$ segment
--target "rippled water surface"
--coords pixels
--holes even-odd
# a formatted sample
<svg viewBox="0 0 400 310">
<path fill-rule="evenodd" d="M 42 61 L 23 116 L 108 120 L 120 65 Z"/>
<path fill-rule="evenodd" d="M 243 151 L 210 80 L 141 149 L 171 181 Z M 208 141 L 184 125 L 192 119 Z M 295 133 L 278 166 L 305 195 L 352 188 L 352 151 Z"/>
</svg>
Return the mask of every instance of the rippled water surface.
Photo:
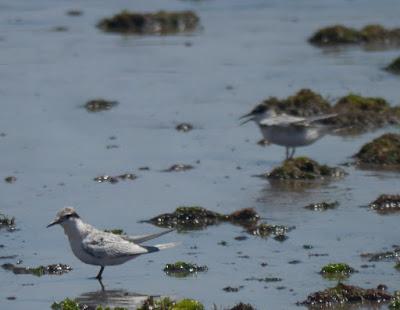
<svg viewBox="0 0 400 310">
<path fill-rule="evenodd" d="M 380 69 L 399 55 L 397 50 L 367 51 L 357 48 L 322 50 L 309 45 L 305 40 L 318 27 L 339 23 L 360 27 L 368 23 L 381 23 L 389 27 L 400 26 L 398 19 L 399 1 L 289 0 L 122 1 L 3 0 L 0 4 L 0 132 L 7 134 L 0 138 L 0 169 L 2 177 L 13 175 L 18 178 L 14 184 L 0 182 L 1 211 L 16 217 L 18 232 L 0 232 L 0 255 L 19 255 L 15 260 L 0 260 L 0 264 L 22 260 L 22 265 L 35 266 L 60 262 L 71 265 L 75 270 L 63 276 L 43 276 L 19 275 L 0 269 L 0 309 L 48 309 L 53 301 L 69 297 L 89 302 L 95 300 L 134 308 L 148 295 L 198 298 L 209 309 L 213 304 L 225 308 L 241 301 L 250 303 L 259 309 L 300 309 L 295 304 L 310 293 L 337 284 L 322 278 L 317 272 L 328 262 L 345 262 L 359 270 L 346 283 L 375 288 L 380 282 L 388 285 L 390 292 L 399 288 L 399 273 L 393 268 L 394 262 L 377 262 L 374 268 L 363 269 L 360 253 L 384 250 L 399 242 L 398 215 L 381 216 L 363 207 L 382 193 L 399 193 L 399 173 L 358 170 L 347 167 L 348 176 L 341 181 L 302 188 L 277 185 L 253 176 L 272 169 L 283 160 L 284 149 L 277 146 L 260 147 L 255 143 L 262 137 L 254 124 L 239 127 L 238 117 L 269 96 L 286 97 L 305 87 L 319 92 L 333 101 L 351 91 L 367 96 L 382 96 L 394 105 L 399 103 L 399 79 Z M 67 205 L 74 205 L 83 219 L 100 228 L 122 228 L 129 233 L 138 234 L 160 231 L 156 227 L 138 222 L 183 205 L 199 205 L 225 214 L 244 207 L 254 207 L 268 223 L 296 226 L 285 243 L 252 237 L 240 242 L 233 238 L 243 234 L 241 227 L 224 224 L 199 231 L 164 236 L 155 242 L 181 241 L 181 245 L 174 249 L 138 258 L 121 266 L 106 268 L 103 279 L 108 293 L 101 294 L 98 282 L 92 279 L 98 269 L 79 262 L 72 254 L 60 227 L 44 228 L 58 210 Z M 143 11 L 192 9 L 201 17 L 202 29 L 192 35 L 135 37 L 101 33 L 94 25 L 103 17 L 112 15 L 123 9 Z M 365 143 L 384 131 L 353 137 L 329 136 L 298 152 L 330 165 L 343 163 Z M 168 277 L 162 270 L 165 263 L 183 260 L 209 266 L 208 272 L 184 279 Z M 86 101 L 98 97 L 116 100 L 121 104 L 109 111 L 91 114 L 81 107 Z M 111 184 L 94 182 L 92 178 L 104 174 L 117 175 L 127 172 L 137 173 L 138 179 Z M 337 209 L 324 212 L 313 212 L 303 209 L 305 205 L 324 200 L 341 202 Z M 160 172 L 175 163 L 192 164 L 196 169 L 178 173 Z M 188 133 L 177 132 L 174 127 L 182 121 L 193 123 L 195 129 Z M 244 280 L 251 277 L 280 277 L 282 282 L 268 283 Z M 238 293 L 226 293 L 221 288 L 244 285 Z M 69 9 L 83 10 L 83 16 L 73 17 L 65 15 Z M 57 26 L 67 26 L 67 32 L 50 31 Z M 311 250 L 302 249 L 305 244 L 314 246 Z M 137 170 L 144 166 L 150 167 L 149 171 Z M 227 246 L 217 245 L 222 240 L 227 241 Z M 299 259 L 298 265 L 288 263 Z M 329 256 L 311 256 L 317 253 Z"/>
</svg>

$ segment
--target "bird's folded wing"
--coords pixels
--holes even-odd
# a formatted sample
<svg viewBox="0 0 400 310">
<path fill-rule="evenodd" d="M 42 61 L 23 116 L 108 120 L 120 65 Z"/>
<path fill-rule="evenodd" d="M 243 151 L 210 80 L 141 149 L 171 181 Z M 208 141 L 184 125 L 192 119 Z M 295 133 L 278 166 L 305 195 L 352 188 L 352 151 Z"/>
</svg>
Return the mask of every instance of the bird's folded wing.
<svg viewBox="0 0 400 310">
<path fill-rule="evenodd" d="M 302 122 L 306 121 L 306 118 L 302 117 L 293 116 L 285 114 L 281 114 L 276 116 L 267 118 L 263 120 L 259 123 L 261 126 L 288 126 L 293 124 Z"/>
<path fill-rule="evenodd" d="M 141 254 L 148 253 L 148 250 L 136 244 L 123 239 L 116 235 L 104 233 L 94 233 L 89 235 L 82 241 L 82 247 L 85 252 L 97 258 L 121 257 L 137 255 Z"/>
<path fill-rule="evenodd" d="M 313 122 L 322 120 L 332 118 L 337 116 L 339 114 L 335 113 L 333 113 L 331 114 L 319 115 L 311 117 L 306 118 L 306 120 L 308 123 L 312 123 Z"/>
<path fill-rule="evenodd" d="M 150 240 L 157 238 L 165 234 L 172 232 L 175 229 L 171 229 L 169 230 L 165 230 L 161 232 L 152 234 L 148 234 L 136 236 L 121 236 L 123 239 L 139 244 L 144 242 Z"/>
</svg>

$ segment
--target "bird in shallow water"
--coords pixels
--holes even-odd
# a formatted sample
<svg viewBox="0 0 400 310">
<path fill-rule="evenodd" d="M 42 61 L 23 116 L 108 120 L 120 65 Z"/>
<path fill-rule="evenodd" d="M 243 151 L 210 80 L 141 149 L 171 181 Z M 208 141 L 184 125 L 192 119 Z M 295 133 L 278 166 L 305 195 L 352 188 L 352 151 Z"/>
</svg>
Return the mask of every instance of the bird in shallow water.
<svg viewBox="0 0 400 310">
<path fill-rule="evenodd" d="M 99 230 L 92 226 L 82 221 L 80 217 L 72 207 L 66 207 L 57 213 L 56 218 L 46 227 L 50 227 L 57 224 L 61 225 L 68 238 L 73 253 L 78 259 L 87 264 L 100 266 L 100 270 L 96 277 L 99 280 L 101 280 L 105 266 L 120 265 L 140 255 L 155 252 L 176 246 L 179 243 L 168 243 L 151 246 L 142 245 L 143 242 L 156 238 L 172 231 L 173 230 L 167 230 L 159 233 L 136 236 L 117 235 L 112 233 Z"/>
<path fill-rule="evenodd" d="M 263 136 L 268 142 L 286 147 L 286 159 L 292 159 L 295 153 L 296 147 L 301 147 L 309 145 L 315 142 L 326 134 L 331 130 L 331 127 L 324 125 L 318 122 L 327 119 L 332 118 L 337 116 L 337 114 L 328 114 L 309 117 L 304 117 L 294 116 L 283 113 L 279 114 L 272 108 L 262 104 L 260 104 L 254 108 L 251 112 L 240 117 L 243 121 L 241 125 L 253 120 L 259 127 Z"/>
</svg>

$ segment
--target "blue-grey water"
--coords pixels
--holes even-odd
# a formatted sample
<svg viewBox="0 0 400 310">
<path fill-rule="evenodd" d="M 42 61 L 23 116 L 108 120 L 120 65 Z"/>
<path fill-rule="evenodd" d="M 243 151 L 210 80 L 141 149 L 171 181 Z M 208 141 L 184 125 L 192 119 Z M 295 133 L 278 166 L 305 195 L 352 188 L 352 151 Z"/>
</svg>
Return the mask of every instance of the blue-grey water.
<svg viewBox="0 0 400 310">
<path fill-rule="evenodd" d="M 100 228 L 121 228 L 132 234 L 151 233 L 160 229 L 138 221 L 175 209 L 178 205 L 199 205 L 219 212 L 228 213 L 244 207 L 254 207 L 268 223 L 296 226 L 285 243 L 253 237 L 237 242 L 234 237 L 242 235 L 242 228 L 226 224 L 183 234 L 171 233 L 154 242 L 181 241 L 181 246 L 164 252 L 140 257 L 121 266 L 106 268 L 104 278 L 105 289 L 130 292 L 132 296 L 119 298 L 110 293 L 111 304 L 123 304 L 132 308 L 148 295 L 171 296 L 178 299 L 186 297 L 198 299 L 209 309 L 214 304 L 221 308 L 231 306 L 240 301 L 250 303 L 259 309 L 300 309 L 294 303 L 305 299 L 308 294 L 336 284 L 322 278 L 317 272 L 328 262 L 346 262 L 360 271 L 352 276 L 346 283 L 373 288 L 382 283 L 388 285 L 390 292 L 399 289 L 398 274 L 392 261 L 375 263 L 375 268 L 363 269 L 360 253 L 379 251 L 399 243 L 398 215 L 382 216 L 359 206 L 365 205 L 383 193 L 399 193 L 399 173 L 346 169 L 349 174 L 344 180 L 305 189 L 281 188 L 253 176 L 279 165 L 284 155 L 284 149 L 276 146 L 260 147 L 255 143 L 262 137 L 254 124 L 239 127 L 238 117 L 269 96 L 287 97 L 302 88 L 310 88 L 333 100 L 352 92 L 368 96 L 382 96 L 394 105 L 399 103 L 399 78 L 380 70 L 399 54 L 396 50 L 368 52 L 359 48 L 347 48 L 326 52 L 305 42 L 314 30 L 325 25 L 340 23 L 360 27 L 368 23 L 380 23 L 389 27 L 399 26 L 398 16 L 400 2 L 393 0 L 369 1 L 365 0 L 280 0 L 130 1 L 126 0 L 48 1 L 3 0 L 0 4 L 0 132 L 7 134 L 0 138 L 0 178 L 13 175 L 18 179 L 13 185 L 0 181 L 0 211 L 16 217 L 18 232 L 0 232 L 0 255 L 19 255 L 15 260 L 4 260 L 0 263 L 21 260 L 24 266 L 45 265 L 58 262 L 72 265 L 74 271 L 62 276 L 44 276 L 16 275 L 0 269 L 0 309 L 48 309 L 51 303 L 68 297 L 92 299 L 101 286 L 92 278 L 98 270 L 77 260 L 71 252 L 65 236 L 59 227 L 45 228 L 58 210 L 67 205 L 74 206 L 83 219 Z M 123 9 L 143 11 L 192 9 L 201 17 L 202 29 L 192 35 L 136 37 L 102 33 L 94 26 L 101 18 L 113 15 Z M 391 128 L 355 137 L 329 136 L 297 153 L 331 165 L 343 163 L 365 143 Z M 209 266 L 209 272 L 183 279 L 168 277 L 162 270 L 165 263 L 183 260 Z M 109 111 L 91 114 L 81 107 L 86 101 L 98 97 L 116 100 L 121 104 Z M 94 182 L 92 178 L 104 174 L 117 175 L 127 172 L 137 173 L 139 179 L 111 184 Z M 340 201 L 338 209 L 320 213 L 307 211 L 302 206 L 323 200 Z M 193 164 L 194 170 L 178 173 L 165 173 L 160 171 L 176 163 Z M 191 122 L 196 129 L 188 133 L 176 132 L 174 126 L 182 121 Z M 270 283 L 243 280 L 252 277 L 282 277 L 282 282 Z M 225 293 L 223 287 L 244 285 L 238 293 Z M 82 10 L 83 16 L 74 17 L 65 15 L 70 8 Z M 56 26 L 68 27 L 66 32 L 51 31 Z M 310 253 L 327 253 L 329 256 L 309 256 Z M 312 250 L 302 249 L 305 244 L 314 245 Z M 149 166 L 151 171 L 139 171 L 142 166 Z M 228 246 L 217 245 L 222 240 L 228 241 Z M 106 145 L 119 145 L 108 150 Z M 296 259 L 300 264 L 287 264 Z"/>
</svg>

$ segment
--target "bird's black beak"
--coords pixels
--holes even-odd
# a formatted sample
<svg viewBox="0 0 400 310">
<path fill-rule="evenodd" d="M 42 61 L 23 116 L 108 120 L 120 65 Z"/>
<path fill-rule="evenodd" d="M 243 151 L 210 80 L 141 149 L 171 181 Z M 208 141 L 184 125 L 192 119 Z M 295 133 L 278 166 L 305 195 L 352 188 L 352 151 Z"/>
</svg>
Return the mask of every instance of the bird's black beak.
<svg viewBox="0 0 400 310">
<path fill-rule="evenodd" d="M 241 126 L 253 120 L 254 120 L 254 115 L 251 113 L 247 113 L 249 114 L 246 114 L 240 117 L 239 120 L 241 120 L 245 119 L 244 121 L 241 122 L 240 125 Z M 245 118 L 246 118 L 247 118 L 246 120 Z"/>
<path fill-rule="evenodd" d="M 61 220 L 58 218 L 56 219 L 50 223 L 50 224 L 45 227 L 48 228 L 55 225 L 60 224 Z"/>
</svg>

